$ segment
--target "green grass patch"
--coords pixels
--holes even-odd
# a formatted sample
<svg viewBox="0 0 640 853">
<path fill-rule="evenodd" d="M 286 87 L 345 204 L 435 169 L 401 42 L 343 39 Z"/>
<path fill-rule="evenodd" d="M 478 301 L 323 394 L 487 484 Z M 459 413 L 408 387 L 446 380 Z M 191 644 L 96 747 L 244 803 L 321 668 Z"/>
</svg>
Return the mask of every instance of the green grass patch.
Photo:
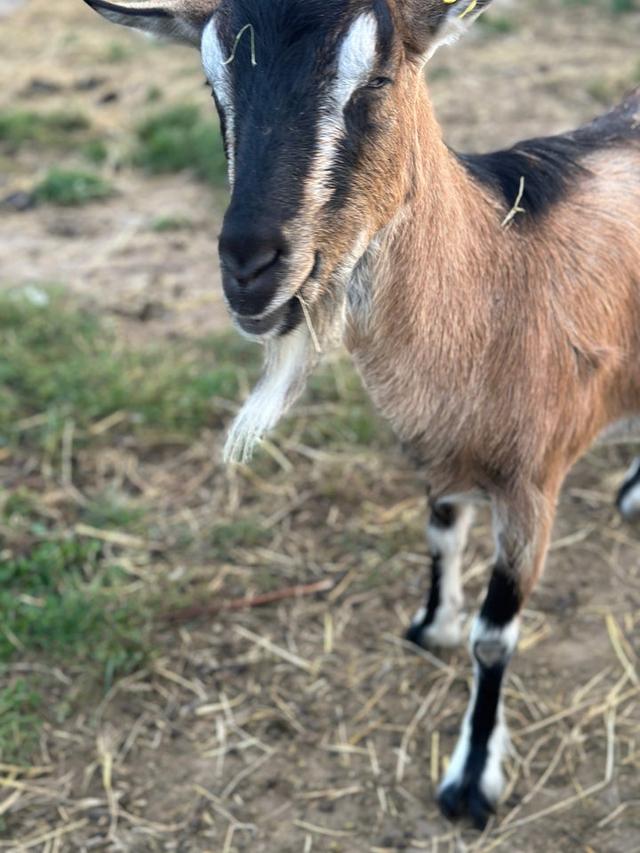
<svg viewBox="0 0 640 853">
<path fill-rule="evenodd" d="M 107 47 L 103 58 L 105 62 L 112 64 L 118 64 L 126 61 L 132 58 L 134 54 L 132 46 L 119 42 L 111 42 Z"/>
<path fill-rule="evenodd" d="M 479 18 L 479 22 L 482 28 L 487 34 L 500 35 L 507 34 L 516 31 L 517 27 L 516 22 L 507 16 L 495 15 L 484 15 Z"/>
<path fill-rule="evenodd" d="M 163 435 L 195 436 L 203 427 L 220 426 L 222 417 L 228 418 L 227 409 L 216 404 L 216 398 L 237 399 L 242 386 L 256 376 L 260 352 L 235 335 L 221 336 L 189 346 L 174 343 L 138 350 L 123 349 L 117 340 L 112 327 L 86 312 L 69 308 L 61 297 L 52 294 L 47 304 L 35 304 L 17 292 L 0 297 L 0 445 L 19 445 L 55 452 L 65 423 L 71 419 L 75 425 L 77 441 L 82 445 L 88 425 L 116 413 L 122 413 L 122 428 L 128 433 L 151 431 Z M 27 428 L 21 426 L 25 418 L 30 422 Z"/>
<path fill-rule="evenodd" d="M 81 113 L 68 111 L 60 111 L 45 113 L 17 110 L 2 110 L 0 114 L 0 147 L 13 153 L 26 145 L 57 148 L 77 142 L 78 138 L 82 138 L 90 128 L 89 119 Z"/>
<path fill-rule="evenodd" d="M 89 141 L 81 146 L 79 154 L 89 162 L 95 165 L 101 165 L 108 159 L 108 149 L 106 144 L 103 140 L 97 139 Z"/>
<path fill-rule="evenodd" d="M 54 294 L 37 305 L 18 292 L 0 297 L 0 445 L 37 449 L 56 458 L 65 424 L 73 422 L 75 430 L 74 444 L 79 447 L 95 440 L 88 434 L 88 426 L 118 413 L 118 431 L 191 440 L 205 428 L 222 429 L 230 419 L 229 402 L 241 402 L 241 390 L 251 385 L 259 374 L 261 350 L 232 333 L 183 344 L 176 341 L 134 350 L 122 347 L 112 327 L 86 312 L 68 307 L 62 298 Z M 386 444 L 390 434 L 373 413 L 357 375 L 344 361 L 326 366 L 311 378 L 307 399 L 314 415 L 301 414 L 283 425 L 284 435 L 295 429 L 310 446 L 364 446 Z"/>
<path fill-rule="evenodd" d="M 80 206 L 112 196 L 114 192 L 112 185 L 98 175 L 84 171 L 77 170 L 53 168 L 47 174 L 34 188 L 34 196 L 38 202 L 61 206 Z"/>
<path fill-rule="evenodd" d="M 151 174 L 163 174 L 190 171 L 198 178 L 216 186 L 225 185 L 227 172 L 223 146 L 217 121 L 202 118 L 198 106 L 182 105 L 160 111 L 143 122 L 136 130 L 136 143 L 132 158 L 133 164 Z"/>
<path fill-rule="evenodd" d="M 192 230 L 194 226 L 193 221 L 186 216 L 176 215 L 167 215 L 155 218 L 151 224 L 151 230 L 156 233 L 168 233 L 180 231 Z"/>
<path fill-rule="evenodd" d="M 611 0 L 611 10 L 614 15 L 627 14 L 639 10 L 637 0 Z"/>
<path fill-rule="evenodd" d="M 106 493 L 92 500 L 83 510 L 81 515 L 83 523 L 98 529 L 126 531 L 134 533 L 141 532 L 144 526 L 145 510 L 142 506 L 133 504 L 122 496 Z"/>
<path fill-rule="evenodd" d="M 39 711 L 43 702 L 41 694 L 22 679 L 18 679 L 0 689 L 0 761 L 7 763 L 17 763 L 28 761 L 37 745 L 41 722 Z"/>
<path fill-rule="evenodd" d="M 271 534 L 263 525 L 258 518 L 246 517 L 214 526 L 209 537 L 210 544 L 218 557 L 228 557 L 231 551 L 237 547 L 250 548 L 266 543 L 269 539 Z"/>
<path fill-rule="evenodd" d="M 114 677 L 133 670 L 147 659 L 144 609 L 140 602 L 122 598 L 123 571 L 103 557 L 100 541 L 71 538 L 36 541 L 22 554 L 5 557 L 0 565 L 0 661 L 7 661 L 18 655 L 33 652 L 70 663 L 83 664 L 91 663 L 101 674 L 105 684 L 110 684 Z"/>
</svg>

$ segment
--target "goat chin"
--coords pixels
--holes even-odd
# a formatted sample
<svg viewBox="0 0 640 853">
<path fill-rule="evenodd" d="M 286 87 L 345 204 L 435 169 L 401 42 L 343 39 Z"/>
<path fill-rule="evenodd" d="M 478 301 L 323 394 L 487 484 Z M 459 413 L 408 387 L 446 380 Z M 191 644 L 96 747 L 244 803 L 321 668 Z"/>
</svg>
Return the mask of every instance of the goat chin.
<svg viewBox="0 0 640 853">
<path fill-rule="evenodd" d="M 341 296 L 327 295 L 305 311 L 305 321 L 297 329 L 283 337 L 268 340 L 265 344 L 265 356 L 262 376 L 231 425 L 222 457 L 226 463 L 247 463 L 266 434 L 272 430 L 304 392 L 308 378 L 320 361 L 324 354 L 341 342 L 345 323 L 345 297 Z"/>
</svg>

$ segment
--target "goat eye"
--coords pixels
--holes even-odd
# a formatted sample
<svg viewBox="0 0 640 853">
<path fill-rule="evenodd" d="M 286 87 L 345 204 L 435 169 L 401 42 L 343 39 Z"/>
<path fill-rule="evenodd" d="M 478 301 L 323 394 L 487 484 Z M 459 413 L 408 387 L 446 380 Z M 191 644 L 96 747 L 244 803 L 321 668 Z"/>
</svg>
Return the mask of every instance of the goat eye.
<svg viewBox="0 0 640 853">
<path fill-rule="evenodd" d="M 382 76 L 374 78 L 366 85 L 365 89 L 381 89 L 389 85 L 393 82 L 390 78 Z"/>
</svg>

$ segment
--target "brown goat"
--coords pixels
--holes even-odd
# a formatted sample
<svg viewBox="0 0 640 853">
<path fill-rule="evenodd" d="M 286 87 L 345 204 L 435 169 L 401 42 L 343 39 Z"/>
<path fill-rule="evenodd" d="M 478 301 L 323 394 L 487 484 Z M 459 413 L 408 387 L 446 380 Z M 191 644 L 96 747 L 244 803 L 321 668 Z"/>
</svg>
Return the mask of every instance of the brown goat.
<svg viewBox="0 0 640 853">
<path fill-rule="evenodd" d="M 474 501 L 492 502 L 497 552 L 486 599 L 470 633 L 475 682 L 460 738 L 438 795 L 442 808 L 450 817 L 467 813 L 483 827 L 503 788 L 501 764 L 508 742 L 500 696 L 503 675 L 517 642 L 520 612 L 542 571 L 559 491 L 568 470 L 599 436 L 640 416 L 640 89 L 611 113 L 570 134 L 520 143 L 510 150 L 482 156 L 458 156 L 444 145 L 422 78 L 424 61 L 487 6 L 490 0 L 145 0 L 116 3 L 87 0 L 97 11 L 120 23 L 172 35 L 199 45 L 221 119 L 233 193 L 219 242 L 225 294 L 237 327 L 266 346 L 265 374 L 234 425 L 226 448 L 230 459 L 245 458 L 301 392 L 323 348 L 344 338 L 372 398 L 428 478 L 431 509 L 428 535 L 432 558 L 432 590 L 408 634 L 416 643 L 454 644 L 462 640 L 460 562 Z M 620 509 L 628 516 L 640 509 L 640 465 L 634 465 L 619 496 Z"/>
</svg>

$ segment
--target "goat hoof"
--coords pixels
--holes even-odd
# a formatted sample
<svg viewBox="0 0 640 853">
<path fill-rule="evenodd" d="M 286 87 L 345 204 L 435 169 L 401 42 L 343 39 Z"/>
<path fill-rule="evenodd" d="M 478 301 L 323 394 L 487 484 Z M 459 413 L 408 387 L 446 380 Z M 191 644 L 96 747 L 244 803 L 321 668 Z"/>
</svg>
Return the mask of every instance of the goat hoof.
<svg viewBox="0 0 640 853">
<path fill-rule="evenodd" d="M 412 623 L 405 633 L 405 640 L 421 648 L 424 648 L 424 641 L 423 639 L 425 631 L 425 627 L 418 623 Z"/>
<path fill-rule="evenodd" d="M 495 808 L 481 790 L 479 784 L 473 782 L 463 785 L 449 784 L 438 793 L 438 804 L 443 815 L 449 820 L 455 820 L 467 815 L 477 830 L 483 831 L 486 827 L 490 817 L 495 813 Z"/>
<path fill-rule="evenodd" d="M 441 790 L 438 795 L 438 805 L 443 815 L 449 820 L 456 820 L 462 816 L 466 807 L 466 800 L 462 787 L 454 784 L 451 784 Z"/>
<path fill-rule="evenodd" d="M 490 818 L 495 812 L 495 808 L 483 793 L 478 786 L 472 786 L 468 795 L 468 811 L 470 818 L 476 829 L 482 831 L 485 829 Z"/>
<path fill-rule="evenodd" d="M 414 621 L 405 634 L 405 639 L 423 649 L 451 649 L 463 643 L 463 634 L 460 617 L 447 620 L 439 620 L 427 625 L 421 622 Z"/>
</svg>

